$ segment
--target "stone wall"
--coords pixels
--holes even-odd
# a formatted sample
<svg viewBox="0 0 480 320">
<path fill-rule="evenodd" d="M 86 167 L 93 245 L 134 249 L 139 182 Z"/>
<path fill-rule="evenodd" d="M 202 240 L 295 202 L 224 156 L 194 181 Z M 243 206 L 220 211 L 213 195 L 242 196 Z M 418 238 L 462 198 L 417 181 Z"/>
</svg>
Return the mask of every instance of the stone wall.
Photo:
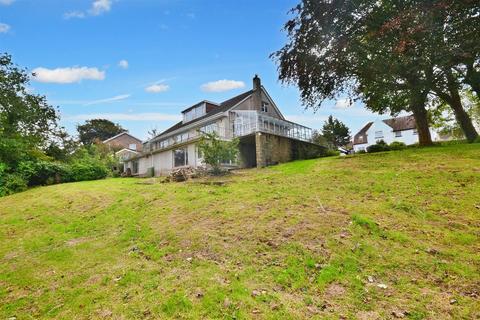
<svg viewBox="0 0 480 320">
<path fill-rule="evenodd" d="M 255 135 L 255 146 L 257 167 L 263 167 L 280 163 L 296 160 L 314 158 L 324 156 L 327 149 L 324 147 L 307 142 L 296 140 L 281 136 L 274 135 L 266 133 L 261 133 L 257 132 Z"/>
<path fill-rule="evenodd" d="M 280 136 L 264 133 L 259 133 L 257 132 L 255 136 L 256 153 L 257 167 L 263 167 L 280 163 L 291 161 L 293 158 L 293 147 L 292 140 L 288 138 Z"/>
</svg>

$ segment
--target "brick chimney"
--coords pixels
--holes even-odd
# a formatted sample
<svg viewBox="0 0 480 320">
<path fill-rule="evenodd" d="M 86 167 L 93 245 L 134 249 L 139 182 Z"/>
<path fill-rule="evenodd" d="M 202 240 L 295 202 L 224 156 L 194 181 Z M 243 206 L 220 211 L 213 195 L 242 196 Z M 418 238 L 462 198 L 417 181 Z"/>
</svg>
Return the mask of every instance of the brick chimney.
<svg viewBox="0 0 480 320">
<path fill-rule="evenodd" d="M 262 99 L 261 80 L 256 73 L 253 79 L 253 91 L 254 89 L 253 96 L 253 100 L 254 108 L 257 110 L 261 110 Z"/>
</svg>

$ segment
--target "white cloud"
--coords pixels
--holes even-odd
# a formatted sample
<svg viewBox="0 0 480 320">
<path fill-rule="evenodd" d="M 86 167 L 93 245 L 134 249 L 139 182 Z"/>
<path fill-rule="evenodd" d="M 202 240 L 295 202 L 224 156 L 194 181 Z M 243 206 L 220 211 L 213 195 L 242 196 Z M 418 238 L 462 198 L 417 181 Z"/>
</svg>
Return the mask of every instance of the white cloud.
<svg viewBox="0 0 480 320">
<path fill-rule="evenodd" d="M 107 12 L 111 10 L 112 1 L 110 0 L 95 0 L 92 4 L 92 8 L 90 9 L 90 13 L 93 15 L 99 15 L 105 12 Z"/>
<path fill-rule="evenodd" d="M 11 29 L 10 25 L 4 23 L 0 23 L 0 33 L 6 33 Z"/>
<path fill-rule="evenodd" d="M 115 102 L 118 101 L 124 100 L 130 97 L 132 95 L 128 94 L 122 94 L 124 95 L 119 95 L 109 98 L 96 100 L 85 103 L 84 104 L 85 106 L 98 104 Z"/>
<path fill-rule="evenodd" d="M 96 113 L 92 114 L 81 114 L 77 115 L 65 116 L 64 119 L 72 121 L 80 121 L 92 119 L 99 118 L 107 119 L 113 121 L 177 121 L 181 120 L 181 116 L 177 114 L 151 113 Z"/>
<path fill-rule="evenodd" d="M 85 13 L 80 11 L 72 11 L 64 14 L 64 19 L 77 18 L 83 18 L 85 17 Z"/>
<path fill-rule="evenodd" d="M 85 11 L 73 11 L 65 13 L 64 16 L 65 19 L 76 18 L 84 18 L 87 16 L 97 16 L 110 11 L 112 6 L 112 0 L 97 0 L 93 1 L 90 9 L 84 12 Z"/>
<path fill-rule="evenodd" d="M 127 60 L 120 60 L 118 64 L 118 66 L 124 69 L 127 69 L 129 66 L 129 64 Z"/>
<path fill-rule="evenodd" d="M 8 5 L 12 4 L 15 0 L 0 0 L 0 5 Z"/>
<path fill-rule="evenodd" d="M 340 109 L 344 109 L 349 107 L 353 105 L 354 104 L 352 100 L 347 98 L 343 98 L 345 99 L 338 99 L 335 104 L 335 108 Z"/>
<path fill-rule="evenodd" d="M 170 87 L 168 85 L 164 84 L 158 84 L 158 83 L 149 86 L 145 88 L 145 91 L 149 93 L 158 93 L 168 91 Z"/>
<path fill-rule="evenodd" d="M 58 83 L 62 84 L 79 82 L 83 80 L 105 80 L 105 72 L 101 71 L 96 68 L 82 67 L 71 67 L 51 69 L 40 67 L 34 69 L 33 72 L 35 75 L 33 79 L 40 82 L 51 83 Z"/>
<path fill-rule="evenodd" d="M 217 81 L 209 82 L 202 85 L 201 89 L 206 92 L 222 92 L 245 87 L 245 83 L 241 81 L 229 80 L 219 80 Z"/>
</svg>

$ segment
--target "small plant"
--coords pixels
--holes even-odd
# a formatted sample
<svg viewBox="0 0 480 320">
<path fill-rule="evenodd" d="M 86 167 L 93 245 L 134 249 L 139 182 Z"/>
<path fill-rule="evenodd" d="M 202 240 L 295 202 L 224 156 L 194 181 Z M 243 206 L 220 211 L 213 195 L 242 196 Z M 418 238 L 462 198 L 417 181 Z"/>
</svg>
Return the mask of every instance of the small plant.
<svg viewBox="0 0 480 320">
<path fill-rule="evenodd" d="M 367 152 L 371 153 L 378 152 L 388 151 L 391 150 L 391 149 L 387 143 L 383 140 L 379 140 L 377 143 L 368 147 L 367 148 Z"/>
<path fill-rule="evenodd" d="M 391 151 L 392 150 L 402 150 L 406 148 L 407 147 L 405 143 L 397 141 L 392 142 L 389 146 Z"/>
<path fill-rule="evenodd" d="M 215 131 L 211 133 L 203 133 L 200 141 L 197 146 L 200 152 L 203 156 L 203 162 L 212 168 L 212 172 L 214 175 L 218 175 L 222 173 L 222 164 L 235 161 L 237 157 L 238 153 L 238 145 L 239 141 L 236 139 L 229 141 L 221 139 Z"/>
</svg>

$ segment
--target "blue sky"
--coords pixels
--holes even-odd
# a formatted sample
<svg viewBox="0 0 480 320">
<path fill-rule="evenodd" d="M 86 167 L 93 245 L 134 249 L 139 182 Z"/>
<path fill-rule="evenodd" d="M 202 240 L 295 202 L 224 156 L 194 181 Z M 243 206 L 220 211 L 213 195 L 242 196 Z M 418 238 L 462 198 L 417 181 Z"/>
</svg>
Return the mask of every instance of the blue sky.
<svg viewBox="0 0 480 320">
<path fill-rule="evenodd" d="M 269 58 L 270 53 L 282 47 L 286 39 L 281 29 L 288 17 L 288 10 L 297 4 L 295 0 L 233 1 L 183 0 L 0 0 L 0 51 L 12 54 L 15 62 L 37 73 L 37 78 L 31 80 L 31 90 L 46 95 L 52 105 L 59 106 L 63 124 L 71 133 L 75 134 L 75 125 L 87 119 L 102 117 L 117 122 L 141 139 L 146 139 L 148 130 L 155 128 L 162 131 L 179 120 L 181 110 L 203 99 L 220 102 L 251 88 L 254 74 L 259 74 L 265 87 L 288 119 L 315 128 L 320 128 L 330 113 L 344 122 L 355 132 L 368 121 L 380 117 L 367 111 L 358 103 L 347 108 L 345 99 L 327 102 L 318 112 L 303 109 L 297 88 L 284 86 L 278 82 L 275 63 Z"/>
</svg>

